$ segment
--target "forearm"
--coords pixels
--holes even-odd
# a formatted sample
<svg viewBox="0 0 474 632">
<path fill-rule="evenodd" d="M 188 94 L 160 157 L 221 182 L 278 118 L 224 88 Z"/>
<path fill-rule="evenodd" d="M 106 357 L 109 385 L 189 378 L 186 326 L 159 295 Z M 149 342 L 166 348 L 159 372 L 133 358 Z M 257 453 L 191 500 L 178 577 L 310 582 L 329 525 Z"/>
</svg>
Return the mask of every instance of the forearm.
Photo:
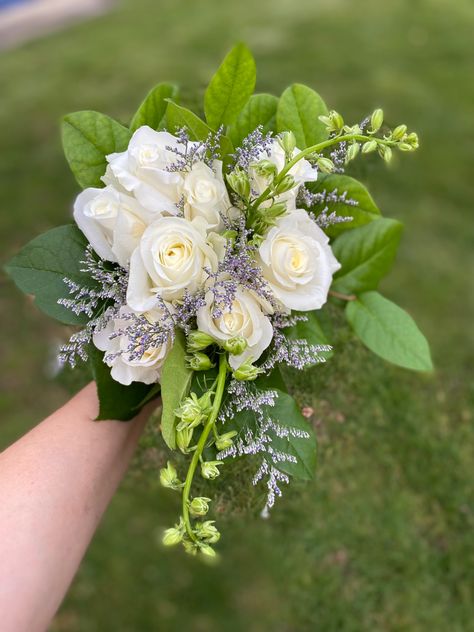
<svg viewBox="0 0 474 632">
<path fill-rule="evenodd" d="M 99 522 L 128 465 L 147 417 L 147 410 L 134 420 L 126 423 L 114 421 L 94 422 L 98 407 L 95 385 L 89 384 L 64 406 L 41 423 L 0 455 L 0 608 L 3 632 L 44 632 L 56 611 L 75 573 Z"/>
</svg>

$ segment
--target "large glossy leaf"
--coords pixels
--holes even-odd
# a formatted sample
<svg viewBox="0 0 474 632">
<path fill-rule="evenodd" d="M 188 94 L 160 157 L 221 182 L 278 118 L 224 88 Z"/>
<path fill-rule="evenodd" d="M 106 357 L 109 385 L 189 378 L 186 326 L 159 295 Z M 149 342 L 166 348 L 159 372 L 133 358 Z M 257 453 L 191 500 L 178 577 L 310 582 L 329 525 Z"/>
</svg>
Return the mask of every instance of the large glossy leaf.
<svg viewBox="0 0 474 632">
<path fill-rule="evenodd" d="M 232 142 L 235 147 L 239 146 L 244 138 L 254 131 L 260 124 L 263 128 L 263 133 L 265 134 L 276 129 L 276 114 L 278 103 L 278 98 L 270 94 L 256 94 L 251 97 L 241 112 L 237 120 L 231 127 L 229 131 L 229 135 Z"/>
<path fill-rule="evenodd" d="M 112 153 L 123 151 L 127 148 L 131 135 L 130 130 L 106 115 L 92 111 L 81 111 L 65 115 L 62 125 L 62 141 L 66 158 L 77 181 L 82 188 L 104 186 L 100 179 L 104 175 L 106 168 L 106 156 Z"/>
<path fill-rule="evenodd" d="M 65 277 L 81 285 L 93 287 L 95 286 L 89 275 L 81 271 L 84 255 L 87 245 L 87 241 L 84 236 L 75 225 L 65 225 L 53 229 L 37 237 L 27 244 L 6 266 L 7 272 L 23 292 L 34 295 L 36 305 L 44 312 L 62 323 L 71 325 L 86 324 L 90 318 L 83 314 L 78 315 L 58 304 L 58 300 L 69 296 L 68 288 L 64 282 Z"/>
<path fill-rule="evenodd" d="M 319 115 L 327 115 L 328 111 L 323 99 L 313 89 L 301 84 L 293 84 L 284 91 L 278 103 L 277 116 L 277 132 L 290 130 L 295 134 L 297 146 L 300 150 L 328 139 L 326 127 L 319 119 Z"/>
<path fill-rule="evenodd" d="M 158 83 L 148 94 L 139 107 L 130 124 L 130 128 L 132 132 L 136 131 L 139 127 L 146 125 L 156 130 L 161 129 L 165 127 L 165 115 L 168 103 L 167 99 L 176 99 L 178 94 L 178 89 L 176 85 L 168 83 Z"/>
<path fill-rule="evenodd" d="M 412 318 L 402 309 L 375 291 L 360 294 L 357 300 L 348 302 L 346 309 L 346 317 L 357 335 L 366 346 L 375 353 L 386 360 L 395 364 L 409 369 L 421 371 L 429 371 L 433 369 L 428 343 Z"/>
</svg>

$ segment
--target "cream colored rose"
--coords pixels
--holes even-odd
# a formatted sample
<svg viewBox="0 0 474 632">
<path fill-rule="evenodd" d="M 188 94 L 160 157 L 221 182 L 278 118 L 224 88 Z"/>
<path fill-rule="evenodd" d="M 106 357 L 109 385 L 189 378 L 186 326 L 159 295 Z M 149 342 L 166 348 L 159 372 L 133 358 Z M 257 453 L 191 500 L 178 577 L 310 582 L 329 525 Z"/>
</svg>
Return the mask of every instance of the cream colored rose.
<svg viewBox="0 0 474 632">
<path fill-rule="evenodd" d="M 206 305 L 200 308 L 197 313 L 197 321 L 198 329 L 208 334 L 213 338 L 219 341 L 225 341 L 241 335 L 246 341 L 248 346 L 241 355 L 229 355 L 229 362 L 232 368 L 236 369 L 246 360 L 256 361 L 271 342 L 273 335 L 273 329 L 269 319 L 262 311 L 259 302 L 248 290 L 237 290 L 231 309 L 216 319 L 212 315 L 214 305 L 212 292 L 206 293 Z"/>
<path fill-rule="evenodd" d="M 117 190 L 112 186 L 108 186 L 102 189 L 89 188 L 80 193 L 74 204 L 74 218 L 78 226 L 85 235 L 93 248 L 101 258 L 111 261 L 117 262 L 124 267 L 128 265 L 131 255 L 146 227 L 156 215 L 145 209 L 132 197 Z"/>
<path fill-rule="evenodd" d="M 326 302 L 333 275 L 340 267 L 331 250 L 328 237 L 311 219 L 305 211 L 300 209 L 292 211 L 278 220 L 277 225 L 269 230 L 258 252 L 258 261 L 262 268 L 263 274 L 277 298 L 285 308 L 303 311 L 318 309 Z"/>
<path fill-rule="evenodd" d="M 206 240 L 205 222 L 196 220 L 192 223 L 183 218 L 167 216 L 157 220 L 146 229 L 137 248 L 132 255 L 127 295 L 127 302 L 131 308 L 141 312 L 155 307 L 158 295 L 168 301 L 180 300 L 186 288 L 192 293 L 203 285 L 208 276 L 204 268 L 215 271 L 217 267 L 217 256 L 210 244 Z"/>
<path fill-rule="evenodd" d="M 191 220 L 197 217 L 202 217 L 207 222 L 208 230 L 219 231 L 224 228 L 223 216 L 228 216 L 231 205 L 222 175 L 222 165 L 221 161 L 215 161 L 212 169 L 203 162 L 196 162 L 190 171 L 184 177 L 183 193 L 185 202 L 184 215 L 186 219 Z"/>
<path fill-rule="evenodd" d="M 129 385 L 133 382 L 141 382 L 148 384 L 159 382 L 161 374 L 161 369 L 171 345 L 169 343 L 154 347 L 147 348 L 139 358 L 132 359 L 128 350 L 130 341 L 127 335 L 119 335 L 111 338 L 111 335 L 133 325 L 133 321 L 128 316 L 133 313 L 128 307 L 122 307 L 118 318 L 110 321 L 106 327 L 93 335 L 93 343 L 99 349 L 105 352 L 104 361 L 111 369 L 111 375 L 113 379 L 122 384 Z M 157 322 L 163 314 L 157 310 L 152 310 L 142 315 L 152 323 Z"/>
</svg>

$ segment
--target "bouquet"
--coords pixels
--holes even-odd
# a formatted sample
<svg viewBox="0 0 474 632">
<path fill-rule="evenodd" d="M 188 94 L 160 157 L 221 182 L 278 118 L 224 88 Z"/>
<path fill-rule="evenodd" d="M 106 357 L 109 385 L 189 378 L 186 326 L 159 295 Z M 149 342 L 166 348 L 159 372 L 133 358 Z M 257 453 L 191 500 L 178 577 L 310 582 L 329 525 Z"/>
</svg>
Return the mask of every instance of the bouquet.
<svg viewBox="0 0 474 632">
<path fill-rule="evenodd" d="M 379 283 L 393 263 L 403 226 L 396 220 L 384 218 L 364 186 L 344 173 L 354 159 L 373 152 L 389 163 L 393 151 L 412 152 L 418 147 L 418 136 L 401 124 L 390 130 L 379 108 L 358 124 L 348 125 L 337 111 L 329 111 L 318 93 L 301 84 L 290 85 L 280 97 L 253 93 L 256 79 L 255 61 L 246 46 L 240 43 L 227 55 L 204 93 L 204 119 L 180 104 L 176 85 L 159 83 L 143 101 L 127 127 L 99 112 L 84 111 L 66 115 L 61 126 L 65 156 L 82 190 L 74 202 L 74 223 L 55 228 L 28 243 L 6 268 L 20 289 L 35 296 L 36 306 L 60 322 L 78 328 L 60 350 L 61 363 L 88 363 L 96 383 L 101 407 L 97 419 L 129 420 L 161 393 L 161 433 L 168 448 L 186 454 L 187 468 L 180 472 L 171 459 L 160 473 L 161 484 L 181 495 L 181 516 L 163 535 L 164 545 L 183 544 L 188 553 L 214 556 L 219 532 L 209 514 L 211 498 L 193 495 L 193 479 L 198 475 L 212 482 L 229 459 L 251 456 L 257 464 L 253 483 L 264 482 L 267 494 L 263 515 L 267 514 L 291 477 L 309 479 L 315 470 L 316 445 L 313 431 L 286 387 L 280 366 L 304 369 L 326 361 L 334 353 L 327 335 L 325 305 L 330 300 L 344 309 L 347 320 L 363 344 L 383 358 L 411 370 L 431 370 L 428 344 L 409 315 L 376 291 Z"/>
</svg>

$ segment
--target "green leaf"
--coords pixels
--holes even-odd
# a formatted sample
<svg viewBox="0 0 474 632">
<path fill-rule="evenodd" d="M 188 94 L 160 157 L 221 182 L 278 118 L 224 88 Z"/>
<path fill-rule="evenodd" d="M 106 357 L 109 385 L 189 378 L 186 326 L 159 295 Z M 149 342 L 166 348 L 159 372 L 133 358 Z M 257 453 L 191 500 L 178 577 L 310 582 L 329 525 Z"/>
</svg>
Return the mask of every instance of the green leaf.
<svg viewBox="0 0 474 632">
<path fill-rule="evenodd" d="M 312 209 L 315 213 L 322 211 L 325 206 L 328 206 L 328 214 L 334 212 L 339 216 L 352 217 L 352 221 L 340 223 L 329 227 L 325 232 L 332 238 L 346 231 L 366 224 L 380 218 L 380 211 L 364 185 L 355 179 L 345 175 L 333 174 L 326 175 L 320 174 L 316 182 L 307 183 L 306 186 L 312 193 L 322 193 L 325 191 L 329 194 L 335 191 L 339 195 L 346 193 L 347 200 L 354 200 L 358 205 L 352 206 L 339 202 L 336 203 L 329 201 L 317 206 Z"/>
<path fill-rule="evenodd" d="M 161 429 L 164 440 L 168 446 L 172 449 L 176 448 L 175 427 L 175 412 L 182 400 L 188 393 L 192 378 L 193 372 L 187 368 L 185 359 L 186 357 L 186 345 L 184 333 L 177 329 L 173 346 L 166 359 L 163 366 L 161 380 L 161 389 L 163 409 L 162 410 Z"/>
<path fill-rule="evenodd" d="M 127 148 L 131 135 L 130 130 L 106 115 L 92 111 L 82 111 L 69 114 L 64 117 L 62 125 L 62 141 L 66 158 L 77 181 L 82 188 L 104 186 L 100 179 L 104 175 L 106 168 L 106 156 L 111 153 L 123 151 Z"/>
<path fill-rule="evenodd" d="M 305 321 L 299 321 L 293 326 L 285 329 L 286 336 L 290 339 L 306 339 L 311 345 L 328 345 L 330 344 L 322 328 L 316 311 L 300 313 L 308 319 Z M 320 355 L 327 360 L 334 354 L 331 350 L 326 352 L 321 352 Z"/>
<path fill-rule="evenodd" d="M 190 140 L 197 141 L 205 140 L 212 131 L 210 127 L 189 109 L 182 107 L 169 100 L 167 114 L 166 113 L 169 130 L 174 133 L 179 128 L 186 127 L 189 133 Z M 220 153 L 223 160 L 227 156 L 233 152 L 233 146 L 228 136 L 222 135 L 220 145 Z"/>
<path fill-rule="evenodd" d="M 277 132 L 291 131 L 295 134 L 297 147 L 303 149 L 328 139 L 326 127 L 319 119 L 319 115 L 327 115 L 328 111 L 324 102 L 314 90 L 302 84 L 293 84 L 284 91 L 278 103 L 277 118 Z"/>
<path fill-rule="evenodd" d="M 68 288 L 64 282 L 65 276 L 81 285 L 94 287 L 95 285 L 90 276 L 81 271 L 84 255 L 88 242 L 80 230 L 74 225 L 65 225 L 53 229 L 37 237 L 27 244 L 6 266 L 6 270 L 19 288 L 24 292 L 35 296 L 35 304 L 44 312 L 62 323 L 70 325 L 86 324 L 90 319 L 84 314 L 78 315 L 58 304 L 58 299 L 70 296 Z"/>
<path fill-rule="evenodd" d="M 234 122 L 252 94 L 254 90 L 256 79 L 256 67 L 252 54 L 244 44 L 240 43 L 229 52 L 213 77 L 205 93 L 204 108 L 207 122 L 212 129 L 216 130 L 222 125 L 230 125 Z"/>
<path fill-rule="evenodd" d="M 96 421 L 109 420 L 129 421 L 137 415 L 143 406 L 148 400 L 148 396 L 152 389 L 157 385 L 149 385 L 139 382 L 133 382 L 128 386 L 123 385 L 113 379 L 110 373 L 110 368 L 103 360 L 104 353 L 98 350 L 95 346 L 91 344 L 89 350 L 89 359 L 94 379 L 96 383 L 99 402 L 99 411 Z"/>
<path fill-rule="evenodd" d="M 429 371 L 433 369 L 428 343 L 411 317 L 403 310 L 377 292 L 372 291 L 361 294 L 357 300 L 348 302 L 346 309 L 346 316 L 354 331 L 365 345 L 376 354 L 388 361 L 405 368 L 422 371 Z"/>
<path fill-rule="evenodd" d="M 164 122 L 167 105 L 167 99 L 176 99 L 178 94 L 178 88 L 176 85 L 167 83 L 158 83 L 148 94 L 138 109 L 130 124 L 130 130 L 133 132 L 142 126 L 147 125 L 153 129 L 158 130 L 165 127 Z"/>
<path fill-rule="evenodd" d="M 275 131 L 276 123 L 276 114 L 278 103 L 278 98 L 270 94 L 254 94 L 249 100 L 241 112 L 237 120 L 231 127 L 229 131 L 229 135 L 232 142 L 235 147 L 239 146 L 244 138 L 256 129 L 258 125 L 262 125 L 264 135 L 270 131 Z"/>
<path fill-rule="evenodd" d="M 380 281 L 389 271 L 395 258 L 403 228 L 402 224 L 397 221 L 389 219 L 380 219 L 380 220 L 346 232 L 337 237 L 332 246 L 333 252 L 337 259 L 342 265 L 341 269 L 336 273 L 332 287 L 336 291 L 349 294 L 362 292 L 369 290 L 376 289 Z"/>
</svg>

